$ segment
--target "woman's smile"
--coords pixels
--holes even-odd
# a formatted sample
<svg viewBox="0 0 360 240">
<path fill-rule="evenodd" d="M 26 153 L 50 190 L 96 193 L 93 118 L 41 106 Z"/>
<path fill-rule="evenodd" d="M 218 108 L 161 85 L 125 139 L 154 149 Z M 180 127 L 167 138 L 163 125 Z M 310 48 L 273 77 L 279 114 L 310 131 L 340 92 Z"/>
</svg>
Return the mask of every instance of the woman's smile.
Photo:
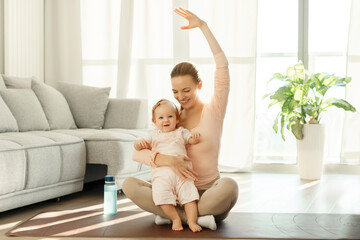
<svg viewBox="0 0 360 240">
<path fill-rule="evenodd" d="M 191 99 L 187 99 L 179 101 L 181 105 L 186 105 L 190 100 Z"/>
</svg>

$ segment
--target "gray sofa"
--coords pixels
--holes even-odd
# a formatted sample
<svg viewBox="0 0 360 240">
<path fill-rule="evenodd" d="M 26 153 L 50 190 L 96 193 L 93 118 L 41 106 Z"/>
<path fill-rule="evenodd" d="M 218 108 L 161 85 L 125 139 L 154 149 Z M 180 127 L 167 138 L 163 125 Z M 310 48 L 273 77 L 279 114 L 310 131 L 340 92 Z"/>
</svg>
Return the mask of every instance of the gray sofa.
<svg viewBox="0 0 360 240">
<path fill-rule="evenodd" d="M 125 178 L 129 176 L 134 176 L 146 180 L 150 180 L 150 167 L 132 161 L 133 143 L 137 138 L 144 137 L 147 133 L 147 104 L 145 100 L 139 99 L 109 99 L 110 88 L 100 88 L 62 83 L 54 88 L 30 78 L 22 78 L 0 75 L 0 212 L 76 192 L 83 189 L 84 178 L 87 164 L 98 164 L 107 165 L 107 174 L 115 175 L 119 190 Z"/>
</svg>

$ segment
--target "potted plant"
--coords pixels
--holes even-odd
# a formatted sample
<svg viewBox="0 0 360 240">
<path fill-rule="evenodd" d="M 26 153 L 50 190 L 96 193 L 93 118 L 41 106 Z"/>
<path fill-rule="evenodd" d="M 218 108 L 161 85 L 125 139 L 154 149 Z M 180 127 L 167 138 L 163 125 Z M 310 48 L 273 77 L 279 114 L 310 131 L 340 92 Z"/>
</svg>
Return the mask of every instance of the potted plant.
<svg viewBox="0 0 360 240">
<path fill-rule="evenodd" d="M 284 132 L 285 127 L 293 133 L 297 140 L 297 158 L 300 177 L 308 180 L 320 179 L 322 172 L 322 164 L 324 156 L 325 128 L 323 124 L 320 124 L 321 117 L 321 113 L 331 107 L 336 107 L 344 109 L 346 111 L 357 111 L 350 103 L 343 99 L 331 98 L 324 98 L 329 89 L 333 87 L 343 87 L 351 81 L 351 77 L 339 77 L 332 74 L 322 73 L 311 73 L 305 69 L 302 62 L 300 62 L 287 69 L 285 75 L 276 72 L 268 82 L 269 83 L 274 80 L 280 80 L 283 84 L 275 91 L 267 94 L 263 97 L 269 97 L 272 101 L 268 107 L 276 105 L 280 106 L 280 110 L 273 124 L 273 129 L 277 134 L 280 122 L 280 132 L 283 140 L 285 141 Z"/>
</svg>

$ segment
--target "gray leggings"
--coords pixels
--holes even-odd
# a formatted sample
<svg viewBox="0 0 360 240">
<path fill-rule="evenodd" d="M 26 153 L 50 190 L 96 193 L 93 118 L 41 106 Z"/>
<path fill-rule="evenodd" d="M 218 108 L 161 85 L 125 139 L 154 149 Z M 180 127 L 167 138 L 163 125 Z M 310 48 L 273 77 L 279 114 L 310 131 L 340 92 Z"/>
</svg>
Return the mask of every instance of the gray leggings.
<svg viewBox="0 0 360 240">
<path fill-rule="evenodd" d="M 210 215 L 214 215 L 216 221 L 221 221 L 227 217 L 230 211 L 236 203 L 238 195 L 238 187 L 236 182 L 230 178 L 220 178 L 205 190 L 201 188 L 198 189 L 200 197 L 198 204 L 198 210 L 199 216 Z M 142 209 L 148 212 L 167 218 L 167 217 L 161 209 L 160 207 L 155 205 L 152 198 L 152 188 L 151 184 L 142 180 L 133 177 L 129 177 L 123 182 L 122 189 L 126 196 Z M 178 213 L 184 223 L 187 222 L 185 211 L 182 207 L 177 207 Z"/>
</svg>

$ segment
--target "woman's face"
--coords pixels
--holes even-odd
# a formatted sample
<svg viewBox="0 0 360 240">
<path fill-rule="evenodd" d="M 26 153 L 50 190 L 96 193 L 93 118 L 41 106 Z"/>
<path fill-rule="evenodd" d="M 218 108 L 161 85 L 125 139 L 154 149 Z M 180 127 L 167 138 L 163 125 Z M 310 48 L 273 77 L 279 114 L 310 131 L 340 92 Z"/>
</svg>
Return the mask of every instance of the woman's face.
<svg viewBox="0 0 360 240">
<path fill-rule="evenodd" d="M 175 98 L 181 105 L 183 109 L 189 109 L 195 105 L 198 100 L 199 102 L 199 91 L 201 88 L 201 80 L 198 84 L 197 82 L 196 84 L 191 75 L 185 75 L 184 76 L 180 76 L 174 77 L 171 79 L 172 83 L 172 88 L 173 94 Z"/>
</svg>

